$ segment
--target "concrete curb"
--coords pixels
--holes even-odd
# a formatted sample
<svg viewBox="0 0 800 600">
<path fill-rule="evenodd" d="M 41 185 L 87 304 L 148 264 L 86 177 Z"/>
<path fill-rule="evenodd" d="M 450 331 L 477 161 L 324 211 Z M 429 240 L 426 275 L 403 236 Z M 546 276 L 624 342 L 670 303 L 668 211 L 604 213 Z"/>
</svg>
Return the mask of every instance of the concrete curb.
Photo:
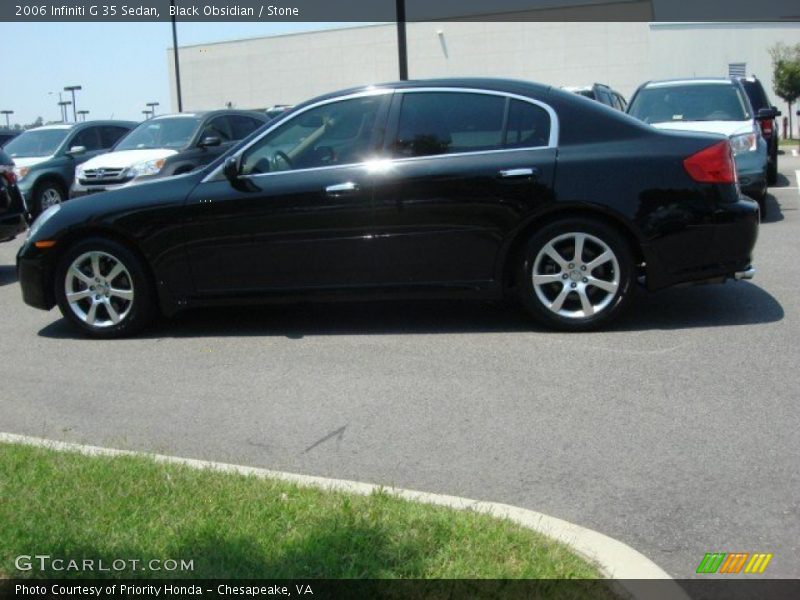
<svg viewBox="0 0 800 600">
<path fill-rule="evenodd" d="M 565 544 L 578 554 L 596 564 L 607 578 L 621 580 L 618 586 L 632 598 L 681 600 L 689 598 L 677 583 L 670 581 L 657 587 L 662 592 L 654 595 L 654 588 L 639 580 L 662 579 L 671 580 L 670 576 L 653 562 L 629 546 L 601 533 L 537 512 L 509 505 L 351 481 L 287 473 L 252 467 L 140 452 L 120 450 L 58 441 L 0 432 L 0 442 L 47 448 L 58 451 L 74 452 L 89 456 L 136 456 L 149 457 L 157 462 L 182 465 L 197 469 L 205 469 L 280 480 L 304 486 L 363 495 L 381 491 L 409 501 L 442 506 L 460 510 L 469 510 L 510 520 Z"/>
</svg>

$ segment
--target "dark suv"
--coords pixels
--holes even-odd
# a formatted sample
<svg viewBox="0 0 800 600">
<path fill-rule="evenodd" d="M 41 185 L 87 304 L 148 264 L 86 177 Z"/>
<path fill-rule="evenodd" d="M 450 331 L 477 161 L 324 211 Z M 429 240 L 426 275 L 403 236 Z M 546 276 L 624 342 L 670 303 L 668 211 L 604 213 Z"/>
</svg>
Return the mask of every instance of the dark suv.
<svg viewBox="0 0 800 600">
<path fill-rule="evenodd" d="M 762 135 L 767 144 L 768 150 L 767 180 L 769 185 L 773 185 L 777 183 L 778 144 L 779 133 L 776 118 L 782 114 L 777 108 L 771 104 L 764 88 L 756 76 L 739 78 L 739 79 L 751 103 L 756 119 L 759 123 Z"/>
<path fill-rule="evenodd" d="M 25 217 L 27 210 L 22 196 L 16 184 L 16 176 L 14 172 L 14 163 L 4 151 L 0 148 L 0 242 L 10 240 L 26 229 Z"/>
<path fill-rule="evenodd" d="M 604 84 L 596 83 L 590 86 L 570 87 L 564 87 L 563 89 L 591 99 L 624 112 L 627 107 L 627 102 L 623 96 L 618 92 L 614 90 L 609 86 Z"/>
</svg>

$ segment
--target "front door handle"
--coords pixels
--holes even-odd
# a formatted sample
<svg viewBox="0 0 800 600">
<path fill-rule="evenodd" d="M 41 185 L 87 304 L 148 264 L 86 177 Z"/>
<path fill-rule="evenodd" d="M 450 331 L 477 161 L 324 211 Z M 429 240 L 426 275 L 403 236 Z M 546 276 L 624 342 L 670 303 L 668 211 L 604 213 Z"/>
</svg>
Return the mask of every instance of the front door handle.
<svg viewBox="0 0 800 600">
<path fill-rule="evenodd" d="M 326 193 L 331 196 L 338 196 L 349 193 L 353 192 L 358 191 L 359 187 L 357 183 L 351 182 L 343 182 L 345 183 L 336 184 L 328 186 L 324 189 Z"/>
<path fill-rule="evenodd" d="M 540 173 L 539 169 L 535 168 L 513 168 L 499 171 L 498 176 L 501 178 L 521 178 L 528 177 L 532 178 L 537 177 Z"/>
</svg>

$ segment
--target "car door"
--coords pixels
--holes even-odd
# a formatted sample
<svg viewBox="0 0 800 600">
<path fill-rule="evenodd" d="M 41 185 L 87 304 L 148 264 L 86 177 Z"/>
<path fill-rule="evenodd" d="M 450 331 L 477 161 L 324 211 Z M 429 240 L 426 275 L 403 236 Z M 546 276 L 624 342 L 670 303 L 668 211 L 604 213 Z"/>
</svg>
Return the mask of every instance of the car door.
<svg viewBox="0 0 800 600">
<path fill-rule="evenodd" d="M 64 153 L 61 159 L 64 163 L 64 170 L 63 174 L 68 185 L 70 185 L 74 177 L 74 172 L 76 167 L 86 161 L 105 152 L 101 135 L 101 126 L 86 126 L 72 133 L 64 147 Z M 83 147 L 85 151 L 77 154 L 69 152 L 74 147 Z"/>
<path fill-rule="evenodd" d="M 552 110 L 532 100 L 491 92 L 411 89 L 394 94 L 386 150 L 390 157 L 375 184 L 375 257 L 380 263 L 381 284 L 397 286 L 440 284 L 480 287 L 495 279 L 499 250 L 522 214 L 551 199 L 556 151 L 557 124 Z"/>
<path fill-rule="evenodd" d="M 346 287 L 369 282 L 374 264 L 371 252 L 372 176 L 370 158 L 380 144 L 390 93 L 369 93 L 312 106 L 251 142 L 236 154 L 241 166 L 240 178 L 233 183 L 219 173 L 213 173 L 191 193 L 187 206 L 187 254 L 197 293 L 201 295 L 236 292 L 261 293 L 277 290 Z"/>
</svg>

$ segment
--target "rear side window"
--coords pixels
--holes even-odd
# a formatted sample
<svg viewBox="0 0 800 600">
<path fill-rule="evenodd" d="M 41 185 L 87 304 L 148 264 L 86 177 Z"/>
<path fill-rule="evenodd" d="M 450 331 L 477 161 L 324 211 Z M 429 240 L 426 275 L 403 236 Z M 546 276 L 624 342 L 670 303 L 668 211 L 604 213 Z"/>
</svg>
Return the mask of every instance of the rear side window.
<svg viewBox="0 0 800 600">
<path fill-rule="evenodd" d="M 397 157 L 412 157 L 496 150 L 500 149 L 544 146 L 548 144 L 550 124 L 548 113 L 541 108 L 526 102 L 495 95 L 469 93 L 439 92 L 412 92 L 403 95 L 396 138 L 392 145 L 392 154 Z"/>
<path fill-rule="evenodd" d="M 760 83 L 749 81 L 741 81 L 746 92 L 752 107 L 756 112 L 763 108 L 770 108 L 770 106 L 766 93 Z"/>
<path fill-rule="evenodd" d="M 110 148 L 122 137 L 131 130 L 122 127 L 114 126 L 104 126 L 100 128 L 102 147 L 103 149 Z"/>
<path fill-rule="evenodd" d="M 250 135 L 254 131 L 263 125 L 263 122 L 253 118 L 240 115 L 233 115 L 229 117 L 229 122 L 232 130 L 233 138 L 236 140 L 240 140 Z"/>
</svg>

